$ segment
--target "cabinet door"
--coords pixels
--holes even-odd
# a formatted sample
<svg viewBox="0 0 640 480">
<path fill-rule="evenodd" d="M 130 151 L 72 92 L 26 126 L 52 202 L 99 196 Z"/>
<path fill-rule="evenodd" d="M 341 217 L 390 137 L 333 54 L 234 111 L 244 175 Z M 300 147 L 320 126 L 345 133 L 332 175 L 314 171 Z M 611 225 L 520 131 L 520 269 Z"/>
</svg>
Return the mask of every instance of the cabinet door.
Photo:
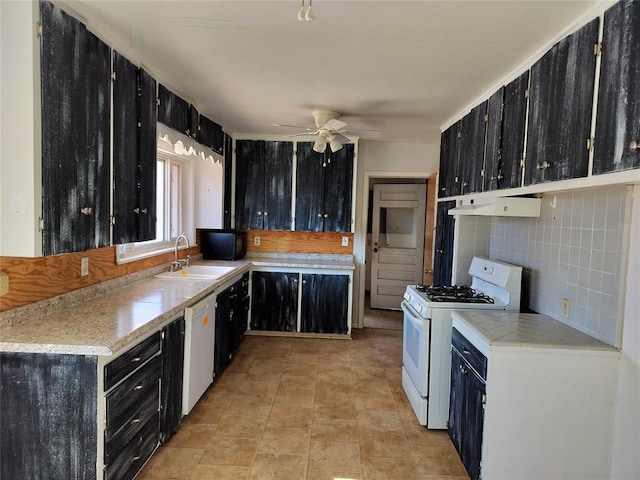
<svg viewBox="0 0 640 480">
<path fill-rule="evenodd" d="M 264 200 L 263 228 L 270 230 L 290 230 L 292 222 L 291 208 L 292 198 L 292 178 L 293 142 L 263 142 Z"/>
<path fill-rule="evenodd" d="M 297 142 L 296 194 L 295 227 L 296 231 L 308 231 L 319 232 L 323 230 L 324 178 L 324 172 L 326 167 L 325 154 L 312 151 L 313 144 L 309 142 Z"/>
<path fill-rule="evenodd" d="M 523 168 L 521 163 L 525 148 L 525 139 L 527 108 L 528 103 L 529 71 L 527 71 L 504 87 L 504 97 L 500 170 L 498 178 L 498 189 L 522 187 L 522 176 Z"/>
<path fill-rule="evenodd" d="M 324 171 L 324 193 L 323 232 L 352 232 L 352 194 L 354 151 L 354 144 L 345 144 L 342 149 L 335 152 L 326 151 L 327 161 Z"/>
<path fill-rule="evenodd" d="M 0 417 L 1 446 L 0 451 L 0 478 L 5 479 L 75 479 L 88 480 L 96 478 L 97 442 L 97 357 L 52 354 L 0 353 L 0 392 L 2 403 L 2 413 Z"/>
<path fill-rule="evenodd" d="M 232 162 L 233 140 L 231 137 L 225 134 L 224 159 L 224 164 L 223 168 L 224 174 L 224 185 L 223 208 L 223 228 L 227 229 L 231 228 L 232 178 Z"/>
<path fill-rule="evenodd" d="M 264 196 L 264 163 L 262 159 L 263 141 L 239 140 L 236 143 L 236 179 L 235 202 L 235 227 L 239 229 L 263 229 Z"/>
<path fill-rule="evenodd" d="M 181 421 L 183 380 L 185 323 L 184 317 L 174 321 L 163 329 L 162 355 L 161 400 L 160 430 L 161 442 L 165 442 Z"/>
<path fill-rule="evenodd" d="M 293 332 L 297 330 L 298 282 L 298 273 L 280 272 L 257 272 L 252 273 L 251 314 L 251 330 L 286 331 Z"/>
<path fill-rule="evenodd" d="M 158 90 L 158 121 L 179 132 L 189 135 L 189 104 L 183 99 L 169 90 L 161 83 Z"/>
<path fill-rule="evenodd" d="M 454 230 L 455 222 L 454 217 L 447 214 L 448 210 L 454 208 L 456 204 L 455 200 L 454 201 L 440 202 L 437 205 L 437 214 L 434 253 L 434 268 L 433 285 L 451 285 L 453 252 Z"/>
<path fill-rule="evenodd" d="M 349 275 L 302 274 L 302 281 L 301 332 L 314 333 L 348 334 L 348 309 Z"/>
<path fill-rule="evenodd" d="M 596 137 L 594 153 L 593 174 L 599 174 L 635 168 L 640 168 L 640 101 L 640 32 L 638 28 L 640 24 L 640 2 L 628 0 L 624 0 L 617 3 L 605 12 L 604 19 L 603 46 L 602 50 L 596 125 Z M 631 142 L 636 142 L 634 148 Z"/>
<path fill-rule="evenodd" d="M 138 205 L 134 211 L 135 215 L 138 219 L 138 230 L 137 241 L 144 241 L 156 239 L 156 211 L 157 131 L 156 80 L 143 70 L 139 69 L 139 104 L 140 124 L 138 128 L 139 132 L 139 142 Z"/>
<path fill-rule="evenodd" d="M 230 336 L 230 311 L 231 307 L 230 300 L 230 291 L 227 289 L 218 294 L 216 299 L 215 322 L 215 335 L 214 358 L 214 378 L 218 378 L 222 372 L 230 362 L 231 352 L 229 340 Z"/>
<path fill-rule="evenodd" d="M 464 425 L 463 449 L 465 456 L 463 461 L 471 480 L 477 480 L 480 478 L 482 453 L 482 438 L 484 422 L 484 411 L 485 383 L 471 369 L 465 373 L 466 387 L 466 394 L 465 411 L 466 417 Z"/>
<path fill-rule="evenodd" d="M 504 96 L 504 87 L 502 87 L 489 98 L 487 108 L 487 126 L 485 152 L 485 159 L 483 172 L 484 184 L 483 191 L 492 191 L 498 189 L 500 171 L 502 131 L 502 119 Z"/>
<path fill-rule="evenodd" d="M 595 19 L 553 46 L 531 69 L 531 79 L 525 172 L 525 185 L 587 176 L 588 170 L 588 162 L 589 152 L 586 147 L 591 125 L 596 58 L 594 54 L 594 47 L 598 39 L 599 19 Z"/>
<path fill-rule="evenodd" d="M 190 104 L 188 108 L 188 136 L 197 140 L 199 136 L 200 126 L 199 128 L 200 116 L 198 111 L 194 106 Z"/>
<path fill-rule="evenodd" d="M 449 436 L 459 455 L 461 455 L 462 449 L 462 439 L 465 433 L 463 430 L 465 401 L 464 397 L 465 387 L 464 375 L 463 374 L 464 362 L 461 356 L 453 348 L 451 351 L 451 379 L 450 390 L 449 413 L 447 428 Z"/>
<path fill-rule="evenodd" d="M 43 222 L 43 251 L 45 255 L 73 252 L 109 245 L 109 182 L 110 48 L 87 30 L 84 25 L 49 2 L 42 2 L 40 6 L 43 31 L 41 39 L 42 149 Z"/>
<path fill-rule="evenodd" d="M 440 187 L 439 194 L 439 198 L 461 195 L 459 163 L 459 157 L 461 130 L 461 120 L 460 120 L 443 132 L 442 139 L 440 161 L 441 180 L 439 181 Z"/>
<path fill-rule="evenodd" d="M 134 212 L 139 206 L 139 196 L 138 181 L 139 177 L 138 136 L 138 68 L 117 52 L 114 52 L 113 68 L 116 78 L 113 84 L 114 109 L 113 130 L 113 146 L 114 150 L 113 163 L 113 193 L 114 197 L 113 208 L 115 222 L 113 226 L 113 244 L 122 244 L 137 241 L 138 227 L 138 215 Z"/>
<path fill-rule="evenodd" d="M 486 115 L 488 102 L 485 101 L 472 109 L 461 121 L 461 131 L 459 157 L 459 174 L 461 177 L 461 194 L 473 193 L 482 191 L 483 185 L 483 174 L 486 128 Z"/>
</svg>

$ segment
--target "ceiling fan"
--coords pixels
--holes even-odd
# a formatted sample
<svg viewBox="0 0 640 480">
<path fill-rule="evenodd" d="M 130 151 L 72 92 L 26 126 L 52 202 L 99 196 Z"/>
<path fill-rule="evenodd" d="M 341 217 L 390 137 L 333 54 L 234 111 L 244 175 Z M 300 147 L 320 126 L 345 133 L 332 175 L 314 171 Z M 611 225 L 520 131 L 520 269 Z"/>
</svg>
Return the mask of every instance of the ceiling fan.
<svg viewBox="0 0 640 480">
<path fill-rule="evenodd" d="M 318 137 L 314 143 L 313 150 L 319 153 L 324 153 L 328 144 L 333 153 L 343 148 L 343 144 L 351 142 L 351 140 L 345 136 L 347 123 L 340 120 L 341 114 L 337 112 L 324 110 L 314 110 L 313 114 L 315 121 L 316 129 L 301 126 L 278 124 L 273 125 L 281 127 L 299 128 L 307 131 L 288 136 L 293 137 L 309 135 L 317 135 Z M 351 132 L 372 138 L 377 138 L 381 136 L 381 132 L 376 130 L 359 130 Z"/>
</svg>

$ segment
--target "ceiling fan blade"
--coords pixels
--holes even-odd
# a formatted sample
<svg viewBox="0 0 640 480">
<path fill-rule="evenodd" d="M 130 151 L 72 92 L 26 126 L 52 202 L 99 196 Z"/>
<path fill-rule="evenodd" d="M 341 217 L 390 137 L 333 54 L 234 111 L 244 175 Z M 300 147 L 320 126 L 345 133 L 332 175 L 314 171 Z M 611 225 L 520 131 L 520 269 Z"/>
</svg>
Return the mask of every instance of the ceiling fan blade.
<svg viewBox="0 0 640 480">
<path fill-rule="evenodd" d="M 350 143 L 351 141 L 351 140 L 342 134 L 336 132 L 335 134 L 336 140 L 343 144 Z"/>
<path fill-rule="evenodd" d="M 339 130 L 347 126 L 348 125 L 344 122 L 337 119 L 330 119 L 330 120 L 326 122 L 323 126 L 323 128 L 330 130 Z"/>
<path fill-rule="evenodd" d="M 353 129 L 349 129 L 348 132 L 350 134 L 361 137 L 374 138 L 379 138 L 382 136 L 382 132 L 378 130 L 369 130 Z"/>
<path fill-rule="evenodd" d="M 274 123 L 273 125 L 278 127 L 293 128 L 302 129 L 306 130 L 310 132 L 314 132 L 316 130 L 311 128 L 302 126 L 294 125 L 280 124 Z"/>
<path fill-rule="evenodd" d="M 315 131 L 309 130 L 311 131 L 287 135 L 285 137 L 289 138 L 290 137 L 295 137 L 312 135 L 316 135 L 318 133 Z"/>
</svg>

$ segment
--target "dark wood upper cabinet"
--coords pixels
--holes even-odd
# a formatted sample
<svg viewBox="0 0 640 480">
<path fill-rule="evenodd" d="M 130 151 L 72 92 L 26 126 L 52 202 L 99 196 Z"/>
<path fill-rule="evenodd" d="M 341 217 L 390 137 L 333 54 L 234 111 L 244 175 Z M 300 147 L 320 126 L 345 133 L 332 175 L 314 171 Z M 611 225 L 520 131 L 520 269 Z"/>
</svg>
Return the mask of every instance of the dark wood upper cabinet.
<svg viewBox="0 0 640 480">
<path fill-rule="evenodd" d="M 243 229 L 291 230 L 292 176 L 293 148 L 293 142 L 252 140 L 237 140 L 236 145 L 236 160 L 235 227 Z"/>
<path fill-rule="evenodd" d="M 504 96 L 505 87 L 502 87 L 489 98 L 487 106 L 487 123 L 485 153 L 485 160 L 483 173 L 484 183 L 483 191 L 492 191 L 499 189 L 499 181 L 501 177 L 500 169 L 502 142 L 502 123 Z"/>
<path fill-rule="evenodd" d="M 472 109 L 466 116 L 462 118 L 460 132 L 461 132 L 458 156 L 459 174 L 461 177 L 461 194 L 480 192 L 483 190 L 483 175 L 486 129 L 486 118 L 488 101 L 485 101 Z"/>
<path fill-rule="evenodd" d="M 42 149 L 43 221 L 43 254 L 48 255 L 73 252 L 109 245 L 109 159 L 110 155 L 109 134 L 110 102 L 110 48 L 87 30 L 84 25 L 49 2 L 40 2 L 40 13 L 43 32 L 41 38 Z"/>
<path fill-rule="evenodd" d="M 354 150 L 354 144 L 346 144 L 336 152 L 330 152 L 328 148 L 323 154 L 313 151 L 313 144 L 309 142 L 298 142 L 297 147 L 296 204 L 295 225 L 296 231 L 335 232 L 350 232 L 352 216 L 352 193 Z"/>
<path fill-rule="evenodd" d="M 455 221 L 454 217 L 448 214 L 448 210 L 456 207 L 456 200 L 452 201 L 443 201 L 437 203 L 437 212 L 435 238 L 434 253 L 434 264 L 433 285 L 450 285 L 452 276 L 453 249 Z"/>
<path fill-rule="evenodd" d="M 198 110 L 194 106 L 190 104 L 188 108 L 188 124 L 187 135 L 192 138 L 197 139 L 199 136 L 199 128 L 200 116 Z"/>
<path fill-rule="evenodd" d="M 233 138 L 224 133 L 224 165 L 223 169 L 224 175 L 224 186 L 223 209 L 223 228 L 231 229 L 232 187 L 232 160 Z"/>
<path fill-rule="evenodd" d="M 444 198 L 461 194 L 460 186 L 459 167 L 459 156 L 461 129 L 461 119 L 444 131 L 441 136 L 440 165 L 438 198 Z"/>
<path fill-rule="evenodd" d="M 528 70 L 504 87 L 504 93 L 502 121 L 502 134 L 498 180 L 498 189 L 522 187 L 522 161 L 525 150 L 525 137 L 528 99 L 529 77 Z"/>
<path fill-rule="evenodd" d="M 221 126 L 211 120 L 203 115 L 200 115 L 200 126 L 197 138 L 198 142 L 210 148 L 216 153 L 223 154 L 224 142 L 224 133 Z"/>
<path fill-rule="evenodd" d="M 598 40 L 599 19 L 595 19 L 574 33 L 566 37 L 552 47 L 531 69 L 531 76 L 525 169 L 525 185 L 587 176 L 589 156 L 587 142 L 590 137 L 596 60 L 593 49 Z"/>
<path fill-rule="evenodd" d="M 113 210 L 114 214 L 113 243 L 118 244 L 155 239 L 156 211 L 156 101 L 156 81 L 143 70 L 138 68 L 117 52 L 114 52 L 113 66 L 115 77 L 113 84 L 114 93 L 113 144 L 114 151 L 113 162 Z"/>
<path fill-rule="evenodd" d="M 617 3 L 605 12 L 597 111 L 593 169 L 593 174 L 600 174 L 640 167 L 640 1 L 623 0 Z"/>
<path fill-rule="evenodd" d="M 189 103 L 166 88 L 164 85 L 160 84 L 158 90 L 158 121 L 175 130 L 189 136 Z"/>
</svg>

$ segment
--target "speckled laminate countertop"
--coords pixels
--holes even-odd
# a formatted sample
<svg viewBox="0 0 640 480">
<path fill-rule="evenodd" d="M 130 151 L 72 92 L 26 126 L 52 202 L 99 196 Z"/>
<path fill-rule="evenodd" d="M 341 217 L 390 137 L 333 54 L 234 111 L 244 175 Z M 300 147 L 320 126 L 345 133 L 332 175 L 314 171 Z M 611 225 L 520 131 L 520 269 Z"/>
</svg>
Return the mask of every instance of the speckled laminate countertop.
<svg viewBox="0 0 640 480">
<path fill-rule="evenodd" d="M 167 268 L 151 269 L 145 274 L 137 274 L 130 284 L 120 279 L 111 290 L 101 285 L 64 294 L 63 298 L 44 302 L 41 308 L 35 305 L 23 310 L 22 317 L 14 318 L 0 329 L 0 352 L 51 353 L 89 355 L 111 355 L 160 328 L 182 311 L 208 295 L 225 287 L 253 266 L 322 269 L 351 270 L 355 268 L 352 256 L 336 255 L 270 255 L 262 254 L 250 256 L 234 262 L 214 261 L 200 261 L 196 264 L 233 266 L 234 270 L 215 280 L 171 279 L 158 278 L 154 276 Z"/>
<path fill-rule="evenodd" d="M 529 313 L 483 310 L 459 310 L 452 313 L 453 325 L 487 356 L 492 348 L 507 347 L 521 347 L 588 350 L 617 353 L 617 349 L 595 338 L 546 315 Z"/>
</svg>

